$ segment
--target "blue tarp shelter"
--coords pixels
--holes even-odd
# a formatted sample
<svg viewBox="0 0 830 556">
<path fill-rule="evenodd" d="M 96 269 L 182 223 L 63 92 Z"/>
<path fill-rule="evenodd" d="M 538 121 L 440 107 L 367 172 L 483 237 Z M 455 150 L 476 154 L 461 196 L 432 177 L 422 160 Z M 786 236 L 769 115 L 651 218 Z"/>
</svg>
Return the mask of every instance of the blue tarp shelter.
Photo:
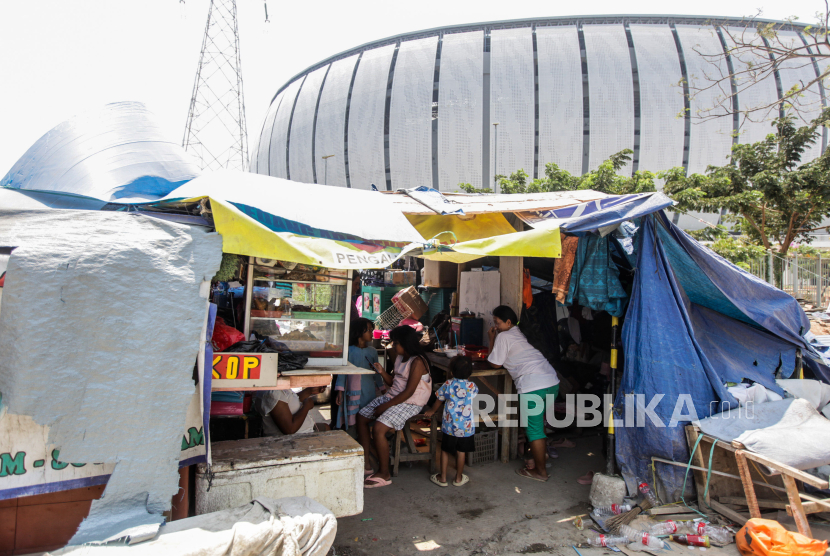
<svg viewBox="0 0 830 556">
<path fill-rule="evenodd" d="M 651 457 L 687 462 L 689 455 L 684 429 L 693 417 L 701 419 L 738 404 L 724 384 L 749 379 L 781 394 L 774 377 L 790 377 L 795 370 L 797 351 L 802 353 L 805 366 L 823 381 L 830 382 L 830 371 L 804 337 L 809 330 L 809 321 L 794 298 L 723 259 L 672 224 L 664 211 L 672 202 L 660 193 L 589 202 L 584 210 L 569 207 L 568 214 L 551 215 L 551 224 L 559 223 L 561 230 L 579 235 L 593 234 L 610 225 L 632 220 L 640 225 L 634 237 L 636 261 L 633 287 L 625 314 L 622 335 L 624 368 L 614 406 L 616 442 L 616 457 L 631 488 L 635 477 L 651 481 L 656 474 L 664 499 L 677 499 L 682 491 L 684 469 L 660 464 L 652 472 Z M 658 399 L 651 418 L 641 410 L 654 399 Z M 618 421 L 632 415 L 633 422 Z"/>
</svg>

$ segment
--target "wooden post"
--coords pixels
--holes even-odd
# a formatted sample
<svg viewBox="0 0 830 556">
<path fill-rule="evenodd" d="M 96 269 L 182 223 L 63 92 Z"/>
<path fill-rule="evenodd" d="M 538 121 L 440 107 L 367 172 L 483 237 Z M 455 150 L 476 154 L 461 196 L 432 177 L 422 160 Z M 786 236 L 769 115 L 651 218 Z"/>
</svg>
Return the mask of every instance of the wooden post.
<svg viewBox="0 0 830 556">
<path fill-rule="evenodd" d="M 701 469 L 706 469 L 706 464 L 700 445 L 698 444 L 692 456 L 693 461 L 696 467 L 702 470 L 694 469 L 695 480 L 699 490 L 702 485 L 705 485 L 706 477 L 706 473 Z M 688 446 L 690 450 L 696 445 L 699 433 L 693 425 L 687 425 L 685 429 Z M 708 492 L 705 501 L 707 504 L 711 501 Z M 702 492 L 698 492 L 698 496 L 702 496 Z"/>
<path fill-rule="evenodd" d="M 521 319 L 522 308 L 524 268 L 523 257 L 499 257 L 500 283 L 500 298 L 501 304 L 511 307 Z M 506 424 L 502 424 L 500 415 L 500 425 L 502 432 L 501 461 L 506 463 L 517 455 L 518 447 L 518 437 L 519 429 L 515 427 L 507 427 Z M 509 375 L 505 373 L 504 391 L 505 395 L 514 393 L 513 381 Z"/>
<path fill-rule="evenodd" d="M 761 518 L 761 514 L 754 488 L 753 483 L 745 456 L 743 450 L 736 450 L 735 455 L 737 464 L 741 478 L 751 518 Z"/>
<path fill-rule="evenodd" d="M 439 419 L 442 417 L 440 412 L 433 415 L 430 421 L 430 473 L 433 474 L 437 472 L 439 467 L 439 463 L 437 460 L 438 434 Z M 472 460 L 472 454 L 470 454 L 468 459 Z"/>
<path fill-rule="evenodd" d="M 501 463 L 508 463 L 511 458 L 511 454 L 516 452 L 511 449 L 513 442 L 517 443 L 518 435 L 518 428 L 508 426 L 507 414 L 499 414 L 498 421 L 501 432 Z M 504 383 L 503 394 L 508 395 L 513 393 L 513 380 L 506 372 L 504 375 Z"/>
<path fill-rule="evenodd" d="M 793 518 L 797 526 L 799 532 L 809 538 L 813 538 L 810 526 L 807 520 L 795 480 L 788 474 L 782 472 L 782 478 L 785 485 L 790 503 Z"/>
</svg>

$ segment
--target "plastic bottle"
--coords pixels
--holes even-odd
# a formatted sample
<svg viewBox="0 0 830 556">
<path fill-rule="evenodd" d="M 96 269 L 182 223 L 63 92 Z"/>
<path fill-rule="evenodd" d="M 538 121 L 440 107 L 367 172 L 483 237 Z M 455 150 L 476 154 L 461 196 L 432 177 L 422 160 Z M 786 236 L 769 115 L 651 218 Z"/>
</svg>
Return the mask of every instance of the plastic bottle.
<svg viewBox="0 0 830 556">
<path fill-rule="evenodd" d="M 626 512 L 632 509 L 632 506 L 629 504 L 613 504 L 609 506 L 595 507 L 593 513 L 597 516 L 609 516 L 618 515 L 622 513 Z"/>
<path fill-rule="evenodd" d="M 659 506 L 660 504 L 655 494 L 650 487 L 647 482 L 643 481 L 637 478 L 638 489 L 645 499 L 649 501 L 653 507 Z"/>
<path fill-rule="evenodd" d="M 628 525 L 620 525 L 620 533 L 624 535 L 632 542 L 638 542 L 650 548 L 663 548 L 663 541 L 658 538 L 652 533 L 648 531 L 640 531 Z"/>
<path fill-rule="evenodd" d="M 708 536 L 689 535 L 671 535 L 670 538 L 673 541 L 683 545 L 705 547 L 709 548 L 710 544 Z"/>
<path fill-rule="evenodd" d="M 601 534 L 594 531 L 588 531 L 588 542 L 591 546 L 600 547 L 607 547 L 619 545 L 624 545 L 630 542 L 628 538 L 624 536 L 618 536 Z"/>
<path fill-rule="evenodd" d="M 679 533 L 678 532 L 681 527 L 681 524 L 672 520 L 668 520 L 663 522 L 655 524 L 651 529 L 650 532 L 653 535 L 663 535 Z"/>
<path fill-rule="evenodd" d="M 696 536 L 708 536 L 710 541 L 722 545 L 729 544 L 730 533 L 726 528 L 710 525 L 702 522 L 698 522 L 693 525 L 693 531 Z"/>
</svg>

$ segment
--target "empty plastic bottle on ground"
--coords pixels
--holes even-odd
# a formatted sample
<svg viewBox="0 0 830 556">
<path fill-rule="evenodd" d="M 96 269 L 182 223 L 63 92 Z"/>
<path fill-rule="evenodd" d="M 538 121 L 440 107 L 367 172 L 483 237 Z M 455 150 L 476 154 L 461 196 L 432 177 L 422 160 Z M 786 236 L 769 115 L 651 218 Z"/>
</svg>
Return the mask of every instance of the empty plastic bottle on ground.
<svg viewBox="0 0 830 556">
<path fill-rule="evenodd" d="M 645 499 L 649 501 L 653 507 L 660 505 L 658 500 L 655 494 L 651 488 L 646 481 L 640 480 L 638 477 L 637 481 L 638 485 L 638 489 Z"/>
<path fill-rule="evenodd" d="M 628 525 L 621 525 L 620 529 L 620 533 L 624 535 L 632 542 L 638 542 L 650 548 L 663 548 L 663 541 L 658 538 L 651 532 L 638 530 Z"/>
<path fill-rule="evenodd" d="M 710 546 L 709 537 L 707 536 L 689 535 L 671 535 L 670 538 L 671 540 L 680 544 L 691 546 L 708 547 Z"/>
<path fill-rule="evenodd" d="M 630 540 L 625 536 L 606 535 L 598 533 L 594 531 L 588 531 L 588 542 L 591 546 L 600 547 L 606 547 L 629 544 Z"/>
<path fill-rule="evenodd" d="M 613 504 L 609 506 L 604 506 L 594 508 L 594 514 L 598 516 L 609 516 L 618 515 L 622 513 L 626 512 L 632 509 L 632 506 L 629 504 Z"/>
<path fill-rule="evenodd" d="M 653 535 L 662 535 L 673 534 L 677 533 L 681 530 L 682 526 L 681 524 L 672 520 L 669 520 L 659 523 L 658 523 L 651 527 L 650 532 Z"/>
<path fill-rule="evenodd" d="M 701 522 L 699 522 L 693 525 L 693 533 L 698 536 L 708 536 L 710 541 L 721 545 L 729 543 L 730 533 L 727 529 L 723 527 L 714 526 Z"/>
</svg>

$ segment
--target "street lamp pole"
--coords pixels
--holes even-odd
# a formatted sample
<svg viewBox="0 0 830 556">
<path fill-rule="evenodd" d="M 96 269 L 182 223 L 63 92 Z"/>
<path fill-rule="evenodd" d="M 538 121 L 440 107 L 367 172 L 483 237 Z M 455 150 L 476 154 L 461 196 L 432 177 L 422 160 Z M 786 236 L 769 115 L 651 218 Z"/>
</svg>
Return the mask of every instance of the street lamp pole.
<svg viewBox="0 0 830 556">
<path fill-rule="evenodd" d="M 495 146 L 494 151 L 495 151 L 494 158 L 494 192 L 498 194 L 498 181 L 496 176 L 498 175 L 498 129 L 499 123 L 494 123 Z"/>
<path fill-rule="evenodd" d="M 327 169 L 328 159 L 336 155 L 324 155 L 326 156 L 322 156 L 322 158 L 325 162 L 324 179 L 324 185 L 327 185 Z"/>
</svg>

